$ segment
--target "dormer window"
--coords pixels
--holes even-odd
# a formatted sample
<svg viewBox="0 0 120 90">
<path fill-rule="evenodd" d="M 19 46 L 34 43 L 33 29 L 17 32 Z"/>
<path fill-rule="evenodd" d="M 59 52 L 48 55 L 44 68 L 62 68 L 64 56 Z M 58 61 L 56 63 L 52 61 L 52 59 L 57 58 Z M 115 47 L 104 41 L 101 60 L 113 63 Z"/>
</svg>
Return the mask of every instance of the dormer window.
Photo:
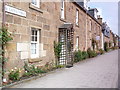
<svg viewBox="0 0 120 90">
<path fill-rule="evenodd" d="M 38 8 L 40 8 L 40 0 L 32 0 L 31 3 L 32 5 Z"/>
</svg>

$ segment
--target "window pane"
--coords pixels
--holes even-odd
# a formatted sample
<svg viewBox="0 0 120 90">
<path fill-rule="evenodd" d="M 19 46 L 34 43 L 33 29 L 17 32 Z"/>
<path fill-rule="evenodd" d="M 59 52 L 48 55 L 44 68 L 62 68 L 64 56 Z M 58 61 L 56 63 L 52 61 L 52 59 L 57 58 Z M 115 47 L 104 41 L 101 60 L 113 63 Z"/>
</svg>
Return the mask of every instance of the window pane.
<svg viewBox="0 0 120 90">
<path fill-rule="evenodd" d="M 79 37 L 77 37 L 76 40 L 76 47 L 78 50 L 79 44 Z"/>
<path fill-rule="evenodd" d="M 78 26 L 78 18 L 79 14 L 78 16 L 78 10 L 76 10 L 76 23 Z"/>
<path fill-rule="evenodd" d="M 64 35 L 61 35 L 60 38 L 61 40 L 59 41 L 64 42 L 64 37 L 65 39 Z"/>
<path fill-rule="evenodd" d="M 35 35 L 37 36 L 37 31 L 35 31 Z"/>
<path fill-rule="evenodd" d="M 31 45 L 31 49 L 36 49 L 36 43 L 32 43 Z"/>
<path fill-rule="evenodd" d="M 31 33 L 31 49 L 30 47 L 31 51 L 31 58 L 35 58 L 38 57 L 39 53 L 38 48 L 39 50 L 38 44 L 39 46 L 39 40 L 38 42 L 39 34 L 39 30 L 35 28 L 32 28 Z"/>
<path fill-rule="evenodd" d="M 35 40 L 37 43 L 37 37 L 36 35 Z"/>
<path fill-rule="evenodd" d="M 64 0 L 61 0 L 61 18 L 64 19 Z"/>
<path fill-rule="evenodd" d="M 37 54 L 35 52 L 35 48 L 34 50 L 31 50 L 32 55 L 33 54 Z"/>
<path fill-rule="evenodd" d="M 64 8 L 64 0 L 61 0 L 61 8 Z"/>
<path fill-rule="evenodd" d="M 32 35 L 34 35 L 34 30 L 32 30 Z"/>
<path fill-rule="evenodd" d="M 32 4 L 37 5 L 37 1 L 36 0 L 32 0 Z"/>
<path fill-rule="evenodd" d="M 36 50 L 37 44 L 33 43 L 31 43 L 31 52 L 32 54 L 36 54 Z"/>
<path fill-rule="evenodd" d="M 31 36 L 31 40 L 34 41 L 34 36 Z"/>
</svg>

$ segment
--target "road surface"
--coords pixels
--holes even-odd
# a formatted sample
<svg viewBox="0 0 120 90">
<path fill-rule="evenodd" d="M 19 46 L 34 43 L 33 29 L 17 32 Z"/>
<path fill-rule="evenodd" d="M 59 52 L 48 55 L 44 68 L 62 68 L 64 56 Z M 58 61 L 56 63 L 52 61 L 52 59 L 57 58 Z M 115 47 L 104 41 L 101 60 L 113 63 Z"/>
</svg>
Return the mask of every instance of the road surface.
<svg viewBox="0 0 120 90">
<path fill-rule="evenodd" d="M 20 84 L 14 86 L 11 88 L 114 88 L 118 87 L 118 50 L 116 50 L 111 52 L 110 52 L 100 56 L 98 56 L 94 58 L 83 61 L 76 64 L 71 68 L 66 68 L 59 70 L 58 70 L 54 73 L 48 74 L 47 76 L 34 80 Z"/>
</svg>

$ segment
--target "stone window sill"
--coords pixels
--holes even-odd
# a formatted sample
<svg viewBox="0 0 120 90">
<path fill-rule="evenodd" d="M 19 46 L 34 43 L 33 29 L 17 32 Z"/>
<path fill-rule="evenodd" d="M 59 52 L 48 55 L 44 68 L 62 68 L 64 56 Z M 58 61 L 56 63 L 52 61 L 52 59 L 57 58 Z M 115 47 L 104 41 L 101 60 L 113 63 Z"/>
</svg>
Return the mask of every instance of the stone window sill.
<svg viewBox="0 0 120 90">
<path fill-rule="evenodd" d="M 61 21 L 66 22 L 66 20 L 61 18 L 60 19 Z"/>
<path fill-rule="evenodd" d="M 36 59 L 30 59 L 29 60 L 28 59 L 29 63 L 33 63 L 43 61 L 38 58 L 34 58 Z"/>
<path fill-rule="evenodd" d="M 76 24 L 75 23 L 76 27 L 79 27 L 79 23 L 78 25 Z"/>
<path fill-rule="evenodd" d="M 30 3 L 29 8 L 33 9 L 39 12 L 43 13 L 43 11 L 41 9 L 34 6 Z"/>
</svg>

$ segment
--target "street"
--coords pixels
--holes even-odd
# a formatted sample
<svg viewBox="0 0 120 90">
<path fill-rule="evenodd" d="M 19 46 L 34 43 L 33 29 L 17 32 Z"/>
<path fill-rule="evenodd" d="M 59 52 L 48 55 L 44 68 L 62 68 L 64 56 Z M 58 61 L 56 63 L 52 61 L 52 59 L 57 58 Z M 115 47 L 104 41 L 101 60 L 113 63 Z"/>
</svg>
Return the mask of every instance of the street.
<svg viewBox="0 0 120 90">
<path fill-rule="evenodd" d="M 54 73 L 49 74 L 41 78 L 27 82 L 16 85 L 11 88 L 117 88 L 118 82 L 118 50 L 117 50 L 106 53 L 104 55 L 98 56 L 94 58 L 79 62 L 80 63 L 74 64 L 75 65 L 71 68 L 66 68 L 58 70 Z"/>
</svg>

